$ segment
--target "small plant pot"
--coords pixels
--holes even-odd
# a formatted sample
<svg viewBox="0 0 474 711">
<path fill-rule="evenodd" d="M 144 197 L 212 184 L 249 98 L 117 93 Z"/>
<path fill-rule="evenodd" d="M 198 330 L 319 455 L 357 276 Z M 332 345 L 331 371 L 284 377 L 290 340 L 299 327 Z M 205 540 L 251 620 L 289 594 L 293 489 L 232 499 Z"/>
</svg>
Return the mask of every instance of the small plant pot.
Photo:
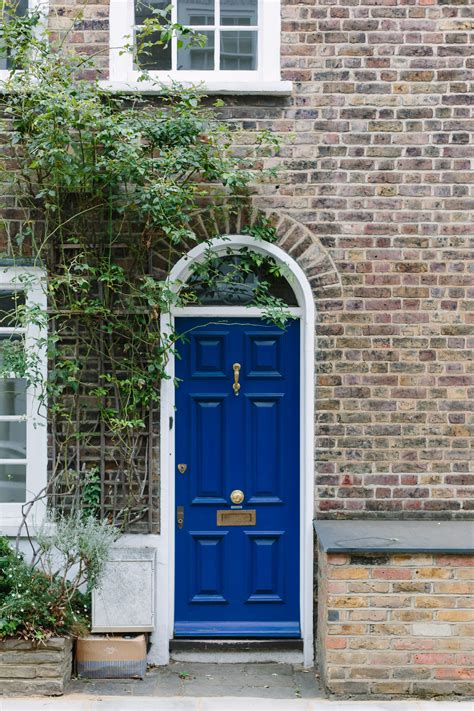
<svg viewBox="0 0 474 711">
<path fill-rule="evenodd" d="M 82 678 L 144 678 L 146 672 L 147 658 L 147 648 L 145 636 L 143 634 L 133 637 L 92 635 L 76 640 L 76 673 Z"/>
<path fill-rule="evenodd" d="M 64 693 L 71 676 L 72 664 L 72 638 L 52 638 L 42 643 L 13 639 L 0 640 L 0 695 L 6 696 L 29 695 L 58 696 Z"/>
</svg>

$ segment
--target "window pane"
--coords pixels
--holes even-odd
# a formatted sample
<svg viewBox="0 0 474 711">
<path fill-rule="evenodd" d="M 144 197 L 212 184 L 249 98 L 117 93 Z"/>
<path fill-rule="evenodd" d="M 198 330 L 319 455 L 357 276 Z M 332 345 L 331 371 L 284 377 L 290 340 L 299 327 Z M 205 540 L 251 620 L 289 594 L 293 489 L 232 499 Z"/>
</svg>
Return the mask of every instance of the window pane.
<svg viewBox="0 0 474 711">
<path fill-rule="evenodd" d="M 5 69 L 11 69 L 11 58 L 7 52 L 1 47 L 1 31 L 0 34 L 0 70 Z M 15 7 L 15 14 L 20 16 L 26 15 L 28 8 L 28 0 L 17 0 Z"/>
<path fill-rule="evenodd" d="M 249 25 L 258 25 L 258 0 L 221 0 L 221 25 L 240 25 L 244 26 Z"/>
<path fill-rule="evenodd" d="M 2 334 L 0 331 L 0 366 L 6 369 L 10 373 L 17 375 L 23 375 L 25 363 L 24 362 L 24 340 L 22 336 L 7 334 Z"/>
<path fill-rule="evenodd" d="M 258 285 L 265 282 L 269 294 L 280 299 L 288 306 L 299 306 L 296 296 L 290 284 L 284 276 L 273 273 L 264 265 L 247 270 L 239 268 L 243 259 L 237 255 L 220 257 L 205 265 L 203 270 L 199 269 L 199 264 L 192 274 L 183 290 L 189 303 L 204 305 L 208 304 L 221 305 L 248 305 L 253 303 Z"/>
<path fill-rule="evenodd" d="M 163 11 L 171 4 L 166 0 L 135 0 L 135 25 L 141 25 L 145 19 L 150 18 L 154 16 L 154 11 Z M 160 20 L 162 16 L 158 15 L 156 19 Z M 169 14 L 167 19 L 170 19 Z"/>
<path fill-rule="evenodd" d="M 26 422 L 10 422 L 0 421 L 0 459 L 26 459 Z"/>
<path fill-rule="evenodd" d="M 11 292 L 0 290 L 0 327 L 13 327 L 19 324 L 18 323 L 15 314 L 15 310 L 20 306 L 25 305 L 25 297 L 23 291 Z"/>
<path fill-rule="evenodd" d="M 0 467 L 0 503 L 21 503 L 26 501 L 26 465 L 14 465 L 2 464 Z"/>
<path fill-rule="evenodd" d="M 205 47 L 185 46 L 178 49 L 178 69 L 183 70 L 191 69 L 194 70 L 214 70 L 214 32 L 207 31 L 198 33 L 205 36 L 207 41 Z"/>
<path fill-rule="evenodd" d="M 158 22 L 165 24 L 171 21 L 171 17 L 169 13 L 164 17 L 154 14 L 158 11 L 163 11 L 170 6 L 169 0 L 135 0 L 135 24 L 137 27 L 135 33 L 137 39 L 136 44 L 140 45 L 137 50 L 137 60 L 139 65 L 142 69 L 155 70 L 171 70 L 171 42 L 166 47 L 159 43 L 161 39 L 161 33 L 158 31 L 145 36 L 139 36 L 140 27 L 146 19 L 155 17 Z"/>
<path fill-rule="evenodd" d="M 0 415 L 4 416 L 15 415 L 26 415 L 26 381 L 22 379 L 0 379 Z"/>
<path fill-rule="evenodd" d="M 255 70 L 257 67 L 257 31 L 222 31 L 221 36 L 220 59 L 220 70 Z"/>
<path fill-rule="evenodd" d="M 21 16 L 26 15 L 28 8 L 28 0 L 17 0 L 16 4 L 15 5 L 15 14 Z"/>
<path fill-rule="evenodd" d="M 152 46 L 147 46 L 137 52 L 137 58 L 140 68 L 145 69 L 158 71 L 161 70 L 171 70 L 171 42 L 166 47 L 159 44 L 152 44 Z M 146 38 L 140 39 L 140 43 L 145 42 L 146 44 L 156 42 L 160 40 L 160 33 L 153 33 Z"/>
<path fill-rule="evenodd" d="M 214 24 L 214 4 L 215 0 L 178 0 L 178 23 L 185 25 L 192 25 L 197 26 Z"/>
</svg>

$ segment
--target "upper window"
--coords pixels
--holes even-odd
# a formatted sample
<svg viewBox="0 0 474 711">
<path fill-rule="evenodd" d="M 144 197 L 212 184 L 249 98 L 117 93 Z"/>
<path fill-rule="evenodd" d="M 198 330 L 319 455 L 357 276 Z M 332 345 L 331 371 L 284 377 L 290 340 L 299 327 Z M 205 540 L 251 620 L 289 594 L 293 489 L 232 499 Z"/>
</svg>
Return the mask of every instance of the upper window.
<svg viewBox="0 0 474 711">
<path fill-rule="evenodd" d="M 136 81 L 142 68 L 149 71 L 152 77 L 160 80 L 173 79 L 198 83 L 202 81 L 223 80 L 227 82 L 249 81 L 280 81 L 280 0 L 175 0 L 172 4 L 167 0 L 111 0 L 110 11 L 111 33 L 111 81 Z M 136 38 L 144 22 L 158 10 L 165 13 L 170 8 L 169 21 L 190 29 L 202 39 L 200 44 L 189 40 L 189 36 L 173 37 L 167 46 L 160 45 L 148 46 L 133 60 L 132 53 L 122 51 L 130 37 Z"/>
<path fill-rule="evenodd" d="M 38 325 L 22 327 L 22 313 L 27 309 L 45 308 L 45 295 L 41 284 L 42 272 L 35 268 L 13 268 L 7 269 L 0 267 L 0 361 L 4 367 L 0 381 L 0 528 L 10 525 L 16 526 L 20 523 L 23 505 L 31 501 L 46 484 L 47 468 L 47 432 L 46 421 L 39 397 L 39 383 L 30 383 L 17 372 L 13 372 L 13 363 L 22 361 L 21 352 L 35 354 L 36 372 L 45 376 L 46 360 L 42 352 L 38 351 L 43 335 Z M 31 513 L 37 518 L 39 511 L 36 505 Z M 4 373 L 11 368 L 12 372 Z"/>
<path fill-rule="evenodd" d="M 197 70 L 212 71 L 228 70 L 233 71 L 255 71 L 258 66 L 258 0 L 177 0 L 177 20 L 179 24 L 191 29 L 202 38 L 202 46 L 184 42 L 183 46 L 178 46 L 177 37 L 165 48 L 157 45 L 139 59 L 140 66 L 150 70 L 167 71 Z M 166 0 L 134 0 L 135 14 L 135 28 L 139 29 L 144 19 L 152 16 L 154 8 L 165 10 L 167 5 Z M 173 43 L 176 43 L 176 51 L 173 51 Z"/>
</svg>

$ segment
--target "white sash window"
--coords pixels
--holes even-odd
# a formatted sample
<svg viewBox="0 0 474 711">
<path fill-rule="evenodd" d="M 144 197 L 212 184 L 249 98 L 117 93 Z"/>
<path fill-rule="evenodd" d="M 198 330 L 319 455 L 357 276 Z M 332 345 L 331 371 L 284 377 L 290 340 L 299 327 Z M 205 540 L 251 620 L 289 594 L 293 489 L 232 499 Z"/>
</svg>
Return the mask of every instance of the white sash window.
<svg viewBox="0 0 474 711">
<path fill-rule="evenodd" d="M 23 506 L 32 500 L 45 487 L 47 479 L 47 425 L 45 408 L 39 397 L 42 390 L 42 382 L 46 377 L 46 356 L 44 350 L 42 327 L 38 318 L 36 325 L 22 326 L 21 311 L 26 307 L 38 307 L 43 313 L 46 308 L 46 296 L 43 283 L 43 273 L 40 268 L 18 267 L 6 268 L 0 267 L 0 360 L 4 357 L 6 349 L 13 343 L 32 357 L 35 375 L 31 382 L 15 373 L 3 374 L 0 378 L 0 531 L 12 534 L 21 521 Z M 44 499 L 33 506 L 28 519 L 30 523 L 38 522 L 44 511 Z"/>
<path fill-rule="evenodd" d="M 280 77 L 280 0 L 173 0 L 169 20 L 192 30 L 206 39 L 205 46 L 197 46 L 184 37 L 173 37 L 168 46 L 157 46 L 148 48 L 138 56 L 138 62 L 134 62 L 131 52 L 124 52 L 123 48 L 137 33 L 145 19 L 153 16 L 153 10 L 164 10 L 171 5 L 167 0 L 110 0 L 110 82 L 124 84 L 137 81 L 141 68 L 149 71 L 152 79 L 163 82 L 174 80 L 184 83 L 204 83 L 211 86 L 219 81 L 231 91 L 240 85 L 251 90 L 252 85 L 277 83 L 281 86 Z"/>
</svg>

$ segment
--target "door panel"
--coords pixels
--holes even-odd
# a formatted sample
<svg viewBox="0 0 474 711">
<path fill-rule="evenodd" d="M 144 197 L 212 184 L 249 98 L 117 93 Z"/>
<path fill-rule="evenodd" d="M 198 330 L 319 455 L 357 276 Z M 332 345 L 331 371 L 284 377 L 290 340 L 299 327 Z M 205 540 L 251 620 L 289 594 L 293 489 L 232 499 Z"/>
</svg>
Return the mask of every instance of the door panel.
<svg viewBox="0 0 474 711">
<path fill-rule="evenodd" d="M 249 482 L 248 499 L 249 504 L 260 503 L 282 503 L 280 496 L 282 454 L 281 450 L 284 440 L 284 430 L 282 420 L 284 414 L 283 399 L 283 393 L 265 396 L 248 396 L 246 404 L 248 410 L 246 420 L 247 425 L 246 436 L 249 445 L 246 449 L 247 456 L 246 467 Z"/>
<path fill-rule="evenodd" d="M 193 360 L 192 377 L 211 378 L 225 378 L 224 368 L 225 358 L 225 336 L 221 333 L 208 333 L 204 334 L 191 334 L 191 340 L 192 344 L 191 349 L 191 353 Z"/>
<path fill-rule="evenodd" d="M 195 603 L 228 603 L 224 595 L 224 573 L 223 569 L 224 551 L 224 543 L 226 532 L 218 533 L 190 532 L 192 540 L 192 553 L 191 560 L 193 564 L 193 570 L 190 602 Z"/>
<path fill-rule="evenodd" d="M 284 331 L 257 319 L 226 319 L 177 318 L 177 331 L 184 336 L 178 343 L 176 403 L 176 461 L 187 465 L 184 473 L 176 472 L 176 506 L 184 506 L 183 528 L 176 527 L 175 636 L 251 636 L 299 637 L 299 321 L 292 321 Z M 217 511 L 255 510 L 256 525 L 217 526 Z M 229 495 L 236 489 L 243 490 L 245 497 L 242 505 L 233 505 Z M 239 373 L 240 391 L 236 396 L 233 389 L 235 363 L 242 365 Z"/>
<path fill-rule="evenodd" d="M 283 378 L 280 369 L 280 339 L 283 337 L 279 334 L 271 336 L 263 334 L 253 334 L 249 333 L 247 341 L 248 361 L 248 368 L 247 377 L 252 378 Z"/>
<path fill-rule="evenodd" d="M 206 503 L 226 503 L 226 497 L 224 489 L 224 475 L 227 465 L 227 454 L 225 444 L 226 435 L 225 428 L 225 395 L 220 397 L 196 394 L 191 396 L 189 403 L 192 409 L 190 416 L 191 421 L 190 433 L 191 445 L 189 449 L 190 457 L 190 465 L 183 476 L 189 475 L 189 471 L 193 472 L 190 482 L 193 504 Z"/>
<path fill-rule="evenodd" d="M 284 603 L 283 594 L 283 577 L 284 561 L 280 543 L 283 531 L 253 533 L 246 532 L 249 544 L 249 567 L 250 593 L 246 603 Z"/>
</svg>

